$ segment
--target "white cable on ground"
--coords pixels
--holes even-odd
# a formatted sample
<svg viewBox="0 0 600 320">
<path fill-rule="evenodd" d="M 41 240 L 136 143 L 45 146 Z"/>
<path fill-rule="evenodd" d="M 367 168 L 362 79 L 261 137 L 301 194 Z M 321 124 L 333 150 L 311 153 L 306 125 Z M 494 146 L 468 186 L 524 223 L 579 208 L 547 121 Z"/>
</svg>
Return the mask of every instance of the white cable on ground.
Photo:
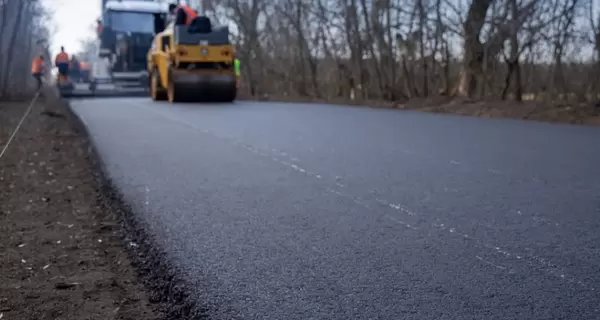
<svg viewBox="0 0 600 320">
<path fill-rule="evenodd" d="M 11 143 L 15 137 L 22 124 L 28 115 L 31 111 L 33 106 L 37 100 L 40 94 L 40 91 L 38 91 L 33 98 L 31 102 L 16 127 L 8 140 L 0 153 L 0 158 L 1 160 L 3 156 Z"/>
</svg>

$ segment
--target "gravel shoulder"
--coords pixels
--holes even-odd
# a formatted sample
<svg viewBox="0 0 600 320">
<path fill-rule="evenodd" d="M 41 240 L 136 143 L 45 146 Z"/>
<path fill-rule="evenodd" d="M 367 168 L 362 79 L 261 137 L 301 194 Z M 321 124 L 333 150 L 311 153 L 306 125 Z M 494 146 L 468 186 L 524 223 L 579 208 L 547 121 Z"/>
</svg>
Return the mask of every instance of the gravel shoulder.
<svg viewBox="0 0 600 320">
<path fill-rule="evenodd" d="M 0 161 L 0 319 L 98 319 L 147 320 L 160 318 L 133 266 L 123 245 L 119 217 L 115 211 L 102 204 L 103 197 L 94 174 L 86 140 L 72 126 L 66 104 L 50 99 L 36 103 L 13 141 Z M 0 147 L 4 146 L 28 106 L 28 102 L 0 102 Z"/>
</svg>

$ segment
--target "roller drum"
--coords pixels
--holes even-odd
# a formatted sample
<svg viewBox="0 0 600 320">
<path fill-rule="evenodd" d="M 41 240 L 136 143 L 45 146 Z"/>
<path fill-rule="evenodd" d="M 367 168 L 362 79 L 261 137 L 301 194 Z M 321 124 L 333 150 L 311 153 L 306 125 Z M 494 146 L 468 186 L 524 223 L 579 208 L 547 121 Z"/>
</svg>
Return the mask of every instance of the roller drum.
<svg viewBox="0 0 600 320">
<path fill-rule="evenodd" d="M 173 83 L 175 95 L 179 101 L 197 102 L 204 101 L 218 101 L 229 102 L 235 100 L 237 91 L 236 78 L 234 74 L 202 73 L 185 71 L 171 72 L 171 80 Z"/>
</svg>

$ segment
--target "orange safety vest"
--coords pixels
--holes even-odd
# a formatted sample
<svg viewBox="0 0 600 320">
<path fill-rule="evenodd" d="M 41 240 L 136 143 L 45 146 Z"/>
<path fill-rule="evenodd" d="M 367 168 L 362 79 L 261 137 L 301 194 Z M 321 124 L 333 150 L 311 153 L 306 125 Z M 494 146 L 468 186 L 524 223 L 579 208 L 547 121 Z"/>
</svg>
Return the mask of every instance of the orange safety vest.
<svg viewBox="0 0 600 320">
<path fill-rule="evenodd" d="M 80 68 L 83 69 L 89 69 L 89 64 L 86 62 L 81 62 L 80 64 Z"/>
<path fill-rule="evenodd" d="M 179 9 L 184 11 L 186 15 L 186 19 L 185 24 L 187 25 L 191 24 L 192 20 L 196 18 L 198 15 L 198 14 L 195 10 L 190 7 L 186 5 L 178 5 L 178 9 Z"/>
<path fill-rule="evenodd" d="M 55 64 L 64 63 L 69 63 L 69 58 L 68 54 L 64 52 L 61 52 L 56 56 L 55 60 Z"/>
<path fill-rule="evenodd" d="M 32 74 L 36 74 L 39 73 L 39 74 L 43 73 L 44 69 L 44 61 L 38 56 L 34 58 L 32 63 L 31 70 Z"/>
</svg>

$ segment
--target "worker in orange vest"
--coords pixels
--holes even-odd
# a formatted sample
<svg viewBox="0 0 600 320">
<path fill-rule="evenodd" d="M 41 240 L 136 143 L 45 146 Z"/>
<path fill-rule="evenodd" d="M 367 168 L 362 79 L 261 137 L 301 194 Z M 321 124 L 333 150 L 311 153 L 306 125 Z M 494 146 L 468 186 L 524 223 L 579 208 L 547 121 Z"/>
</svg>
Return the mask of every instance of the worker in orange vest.
<svg viewBox="0 0 600 320">
<path fill-rule="evenodd" d="M 187 5 L 183 4 L 175 4 L 173 3 L 169 5 L 169 12 L 175 16 L 175 25 L 190 25 L 195 18 L 198 17 L 198 13 L 194 9 Z"/>
<path fill-rule="evenodd" d="M 65 51 L 64 47 L 61 47 L 61 50 L 57 55 L 55 59 L 55 64 L 58 69 L 59 75 L 60 76 L 64 78 L 68 76 L 69 70 L 69 66 L 70 62 L 69 60 L 69 56 Z"/>
<path fill-rule="evenodd" d="M 33 58 L 31 69 L 32 75 L 36 80 L 37 84 L 37 90 L 40 90 L 42 86 L 42 78 L 45 72 L 45 67 L 44 56 L 40 55 Z"/>
</svg>

